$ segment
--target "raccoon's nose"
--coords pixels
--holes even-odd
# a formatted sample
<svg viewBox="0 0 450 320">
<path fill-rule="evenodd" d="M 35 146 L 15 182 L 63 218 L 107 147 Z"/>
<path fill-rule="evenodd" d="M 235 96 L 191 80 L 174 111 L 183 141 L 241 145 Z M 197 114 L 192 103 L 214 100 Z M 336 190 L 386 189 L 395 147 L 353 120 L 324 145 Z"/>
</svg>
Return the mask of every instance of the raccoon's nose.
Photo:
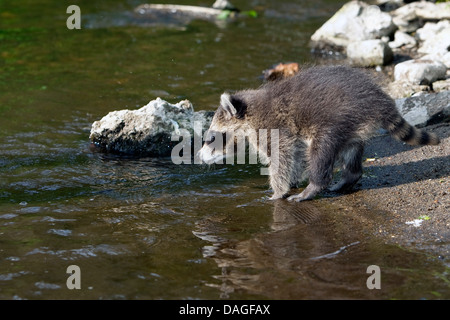
<svg viewBox="0 0 450 320">
<path fill-rule="evenodd" d="M 206 140 L 205 143 L 207 145 L 208 145 L 214 142 L 215 140 L 215 136 L 213 135 L 209 138 L 211 139 Z"/>
</svg>

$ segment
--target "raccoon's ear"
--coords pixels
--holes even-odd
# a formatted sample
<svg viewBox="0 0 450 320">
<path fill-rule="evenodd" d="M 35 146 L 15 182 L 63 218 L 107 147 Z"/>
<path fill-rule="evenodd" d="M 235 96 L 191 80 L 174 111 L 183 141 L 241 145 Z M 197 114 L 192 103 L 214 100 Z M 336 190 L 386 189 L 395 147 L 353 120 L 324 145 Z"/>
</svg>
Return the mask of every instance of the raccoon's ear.
<svg viewBox="0 0 450 320">
<path fill-rule="evenodd" d="M 230 119 L 235 116 L 237 112 L 236 109 L 231 102 L 231 98 L 230 94 L 226 93 L 223 93 L 221 96 L 220 102 L 220 106 L 226 113 L 227 120 L 228 119 Z"/>
<path fill-rule="evenodd" d="M 246 110 L 246 106 L 244 102 L 243 101 L 231 96 L 231 95 L 227 93 L 223 93 L 221 96 L 220 106 L 226 113 L 228 119 L 231 119 L 232 117 L 241 118 L 244 116 Z"/>
</svg>

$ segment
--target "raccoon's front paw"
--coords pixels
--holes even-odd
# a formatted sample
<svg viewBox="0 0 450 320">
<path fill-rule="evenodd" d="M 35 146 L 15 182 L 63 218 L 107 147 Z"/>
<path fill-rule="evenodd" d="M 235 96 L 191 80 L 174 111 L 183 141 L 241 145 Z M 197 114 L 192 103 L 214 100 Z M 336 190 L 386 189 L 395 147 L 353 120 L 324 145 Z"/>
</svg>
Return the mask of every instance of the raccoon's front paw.
<svg viewBox="0 0 450 320">
<path fill-rule="evenodd" d="M 269 198 L 269 200 L 273 200 L 282 199 L 286 198 L 288 194 L 286 193 L 280 192 L 276 192 L 272 195 L 273 196 Z"/>
<path fill-rule="evenodd" d="M 297 194 L 295 195 L 290 196 L 286 199 L 289 201 L 294 201 L 298 202 L 306 200 L 308 200 L 301 195 L 303 194 Z"/>
<path fill-rule="evenodd" d="M 282 199 L 283 197 L 283 195 L 276 195 L 274 194 L 273 196 L 269 198 L 269 200 L 273 200 Z"/>
<path fill-rule="evenodd" d="M 312 183 L 310 183 L 300 194 L 294 195 L 291 196 L 286 199 L 289 201 L 294 201 L 298 202 L 306 200 L 310 200 L 314 198 L 322 189 L 323 191 L 323 187 L 320 186 Z"/>
</svg>

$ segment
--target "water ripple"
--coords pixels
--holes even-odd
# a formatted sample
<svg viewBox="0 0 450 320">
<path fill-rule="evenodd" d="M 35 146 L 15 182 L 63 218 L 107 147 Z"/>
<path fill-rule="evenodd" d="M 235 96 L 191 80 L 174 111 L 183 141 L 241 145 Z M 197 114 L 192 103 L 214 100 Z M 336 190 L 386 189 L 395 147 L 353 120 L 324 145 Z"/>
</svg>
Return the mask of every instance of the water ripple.
<svg viewBox="0 0 450 320">
<path fill-rule="evenodd" d="M 38 254 L 42 254 L 56 256 L 64 260 L 75 260 L 81 257 L 89 258 L 90 257 L 96 257 L 100 254 L 104 254 L 114 256 L 128 253 L 128 251 L 121 246 L 117 246 L 105 244 L 101 244 L 97 245 L 89 245 L 85 247 L 77 249 L 63 250 L 51 250 L 45 247 L 36 248 L 25 254 L 25 256 L 33 255 Z"/>
</svg>

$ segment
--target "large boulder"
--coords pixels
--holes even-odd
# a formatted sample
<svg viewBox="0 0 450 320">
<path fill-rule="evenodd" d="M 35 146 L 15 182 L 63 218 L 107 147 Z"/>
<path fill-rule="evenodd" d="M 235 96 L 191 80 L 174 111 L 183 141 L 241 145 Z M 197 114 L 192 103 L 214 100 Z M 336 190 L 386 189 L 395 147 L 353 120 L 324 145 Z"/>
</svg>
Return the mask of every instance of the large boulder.
<svg viewBox="0 0 450 320">
<path fill-rule="evenodd" d="M 188 131 L 192 138 L 194 135 L 194 122 L 201 124 L 202 133 L 208 129 L 213 116 L 215 112 L 207 112 L 203 111 L 195 112 L 191 103 L 187 99 L 175 104 L 171 104 L 159 98 L 151 101 L 145 106 L 137 110 L 123 110 L 110 112 L 100 120 L 93 123 L 91 128 L 90 139 L 95 146 L 103 151 L 119 154 L 146 156 L 169 156 L 174 146 L 180 142 L 171 140 L 173 134 L 181 135 L 182 128 Z"/>
<path fill-rule="evenodd" d="M 388 13 L 382 12 L 378 6 L 370 5 L 360 1 L 351 1 L 344 5 L 340 10 L 312 35 L 311 39 L 314 45 L 319 45 L 324 44 L 342 47 L 346 47 L 351 42 L 374 39 L 378 39 L 384 36 L 389 36 L 395 31 L 396 27 L 393 22 L 391 17 Z"/>
</svg>

